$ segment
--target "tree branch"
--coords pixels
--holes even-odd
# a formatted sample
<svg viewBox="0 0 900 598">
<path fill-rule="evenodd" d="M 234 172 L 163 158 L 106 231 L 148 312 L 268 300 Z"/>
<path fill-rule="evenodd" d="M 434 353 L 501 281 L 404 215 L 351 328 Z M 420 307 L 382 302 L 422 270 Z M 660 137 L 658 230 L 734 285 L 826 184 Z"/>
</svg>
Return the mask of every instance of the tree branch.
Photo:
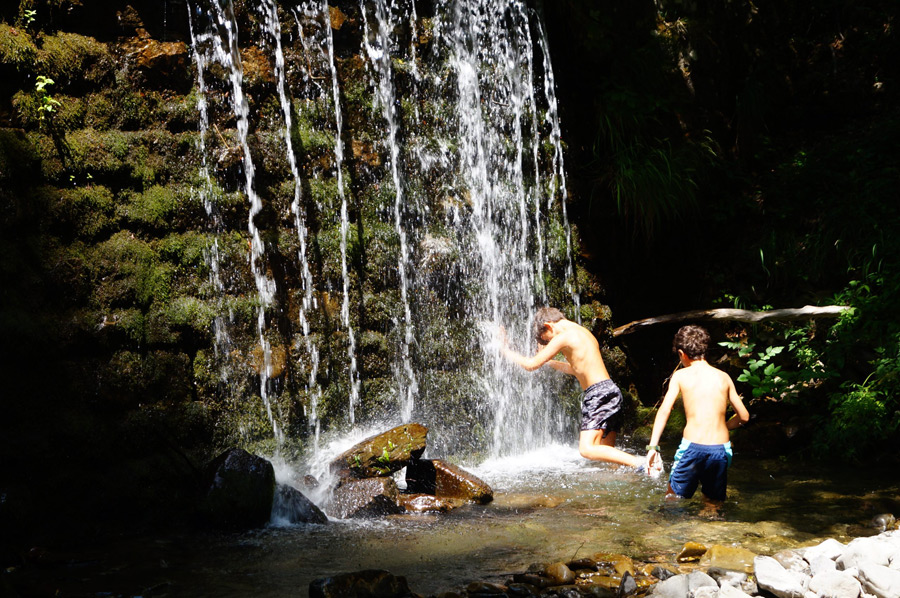
<svg viewBox="0 0 900 598">
<path fill-rule="evenodd" d="M 690 320 L 727 320 L 751 323 L 758 323 L 772 320 L 785 321 L 820 318 L 834 318 L 852 309 L 850 306 L 830 305 L 832 306 L 805 306 L 801 308 L 789 308 L 766 311 L 754 311 L 738 309 L 725 308 L 706 310 L 698 310 L 665 315 L 631 322 L 622 326 L 617 327 L 612 330 L 613 337 L 631 333 L 640 328 L 657 324 L 678 322 Z"/>
</svg>

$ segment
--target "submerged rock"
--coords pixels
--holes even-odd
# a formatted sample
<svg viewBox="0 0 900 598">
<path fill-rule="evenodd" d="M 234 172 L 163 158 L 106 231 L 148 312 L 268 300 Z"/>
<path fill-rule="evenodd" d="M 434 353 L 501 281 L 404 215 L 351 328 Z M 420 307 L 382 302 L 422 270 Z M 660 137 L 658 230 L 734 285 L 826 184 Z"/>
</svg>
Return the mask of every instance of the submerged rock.
<svg viewBox="0 0 900 598">
<path fill-rule="evenodd" d="M 380 434 L 368 438 L 355 445 L 334 459 L 330 465 L 331 471 L 343 478 L 367 478 L 390 475 L 408 465 L 412 460 L 417 459 L 423 454 L 426 447 L 427 428 L 416 422 L 399 426 Z"/>
<path fill-rule="evenodd" d="M 316 579 L 309 584 L 309 598 L 356 598 L 365 596 L 376 598 L 405 598 L 413 596 L 405 577 L 397 576 L 383 570 L 366 570 L 357 572 L 339 574 L 334 576 Z"/>
<path fill-rule="evenodd" d="M 459 499 L 439 498 L 433 495 L 423 494 L 400 494 L 399 499 L 399 503 L 407 512 L 416 513 L 441 512 L 446 512 L 465 503 Z"/>
<path fill-rule="evenodd" d="M 697 561 L 705 554 L 707 550 L 706 546 L 696 542 L 687 542 L 683 547 L 679 554 L 677 555 L 676 560 L 679 563 L 683 563 Z"/>
<path fill-rule="evenodd" d="M 416 459 L 407 466 L 406 477 L 407 489 L 411 492 L 427 494 L 432 494 L 440 498 L 455 498 L 482 504 L 490 502 L 493 498 L 493 492 L 490 486 L 472 474 L 459 467 L 441 460 L 420 460 Z"/>
<path fill-rule="evenodd" d="M 713 545 L 704 553 L 700 560 L 699 564 L 704 567 L 749 573 L 753 571 L 753 560 L 757 555 L 751 551 L 740 547 L 735 547 L 719 545 Z"/>
<path fill-rule="evenodd" d="M 392 514 L 398 514 L 404 512 L 404 508 L 399 504 L 399 489 L 392 478 L 380 477 L 358 480 L 344 480 L 335 489 L 328 510 L 329 514 L 340 519 L 375 517 Z"/>
<path fill-rule="evenodd" d="M 238 448 L 231 448 L 224 452 L 211 462 L 207 469 L 207 491 L 201 506 L 201 511 L 208 523 L 219 527 L 236 528 L 249 528 L 262 526 L 269 521 L 271 513 L 276 484 L 273 465 L 267 460 Z"/>
</svg>

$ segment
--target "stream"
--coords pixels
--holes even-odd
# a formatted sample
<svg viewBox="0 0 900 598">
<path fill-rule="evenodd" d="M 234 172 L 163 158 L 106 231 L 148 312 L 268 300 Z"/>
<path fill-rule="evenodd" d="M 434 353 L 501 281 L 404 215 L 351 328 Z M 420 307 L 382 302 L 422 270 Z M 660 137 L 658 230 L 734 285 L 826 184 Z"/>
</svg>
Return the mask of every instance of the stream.
<svg viewBox="0 0 900 598">
<path fill-rule="evenodd" d="M 833 537 L 843 542 L 878 531 L 867 524 L 881 512 L 900 513 L 900 483 L 895 476 L 879 476 L 865 470 L 800 465 L 789 460 L 742 459 L 738 450 L 730 475 L 728 500 L 718 518 L 701 513 L 701 499 L 665 501 L 665 479 L 651 480 L 626 469 L 582 460 L 574 446 L 553 445 L 516 457 L 489 460 L 467 468 L 493 487 L 496 499 L 488 505 L 469 505 L 443 515 L 396 515 L 379 520 L 331 520 L 329 524 L 265 528 L 243 533 L 210 533 L 121 538 L 100 548 L 81 552 L 77 563 L 22 573 L 30 587 L 57 588 L 60 596 L 187 596 L 246 597 L 307 596 L 311 580 L 349 570 L 384 569 L 406 577 L 412 591 L 426 596 L 461 588 L 475 580 L 502 582 L 536 562 L 564 561 L 601 552 L 619 552 L 639 560 L 671 562 L 685 542 L 738 545 L 763 555 Z"/>
</svg>

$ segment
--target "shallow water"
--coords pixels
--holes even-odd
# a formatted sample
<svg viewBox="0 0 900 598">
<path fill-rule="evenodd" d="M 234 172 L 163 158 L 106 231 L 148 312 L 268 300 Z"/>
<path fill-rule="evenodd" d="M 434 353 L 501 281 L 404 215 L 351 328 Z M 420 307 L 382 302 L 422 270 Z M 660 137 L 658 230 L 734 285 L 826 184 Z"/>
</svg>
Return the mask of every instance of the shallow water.
<svg viewBox="0 0 900 598">
<path fill-rule="evenodd" d="M 395 516 L 373 521 L 333 521 L 326 525 L 273 527 L 242 534 L 188 536 L 124 541 L 93 562 L 68 570 L 64 595 L 114 595 L 246 597 L 307 596 L 311 580 L 341 572 L 375 568 L 406 576 L 412 591 L 425 595 L 461 587 L 473 580 L 502 581 L 532 563 L 566 560 L 599 552 L 620 552 L 641 560 L 670 560 L 686 541 L 740 545 L 765 554 L 833 537 L 843 540 L 877 531 L 866 526 L 873 516 L 886 511 L 900 514 L 900 482 L 895 477 L 823 467 L 815 470 L 780 461 L 742 459 L 739 454 L 730 473 L 729 496 L 721 516 L 714 519 L 701 513 L 701 500 L 665 501 L 665 479 L 651 480 L 623 468 L 582 460 L 574 447 L 554 446 L 515 458 L 495 460 L 467 468 L 493 487 L 496 499 L 489 505 L 463 507 L 448 514 Z"/>
</svg>

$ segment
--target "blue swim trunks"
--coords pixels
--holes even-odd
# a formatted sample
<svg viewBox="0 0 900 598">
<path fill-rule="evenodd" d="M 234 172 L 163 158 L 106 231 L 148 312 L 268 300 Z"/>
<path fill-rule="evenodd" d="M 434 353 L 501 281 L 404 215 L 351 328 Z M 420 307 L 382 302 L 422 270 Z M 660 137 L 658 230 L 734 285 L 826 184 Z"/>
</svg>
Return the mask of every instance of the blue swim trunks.
<svg viewBox="0 0 900 598">
<path fill-rule="evenodd" d="M 712 500 L 723 501 L 726 497 L 727 471 L 731 464 L 732 458 L 732 451 L 731 442 L 713 445 L 696 444 L 683 439 L 675 455 L 669 481 L 669 485 L 678 497 L 688 498 L 692 497 L 699 484 L 704 495 Z"/>
<path fill-rule="evenodd" d="M 594 430 L 604 430 L 603 438 L 610 432 L 618 432 L 622 426 L 623 420 L 622 412 L 623 396 L 617 385 L 610 378 L 596 383 L 584 390 L 582 401 L 582 414 L 581 431 Z"/>
</svg>

